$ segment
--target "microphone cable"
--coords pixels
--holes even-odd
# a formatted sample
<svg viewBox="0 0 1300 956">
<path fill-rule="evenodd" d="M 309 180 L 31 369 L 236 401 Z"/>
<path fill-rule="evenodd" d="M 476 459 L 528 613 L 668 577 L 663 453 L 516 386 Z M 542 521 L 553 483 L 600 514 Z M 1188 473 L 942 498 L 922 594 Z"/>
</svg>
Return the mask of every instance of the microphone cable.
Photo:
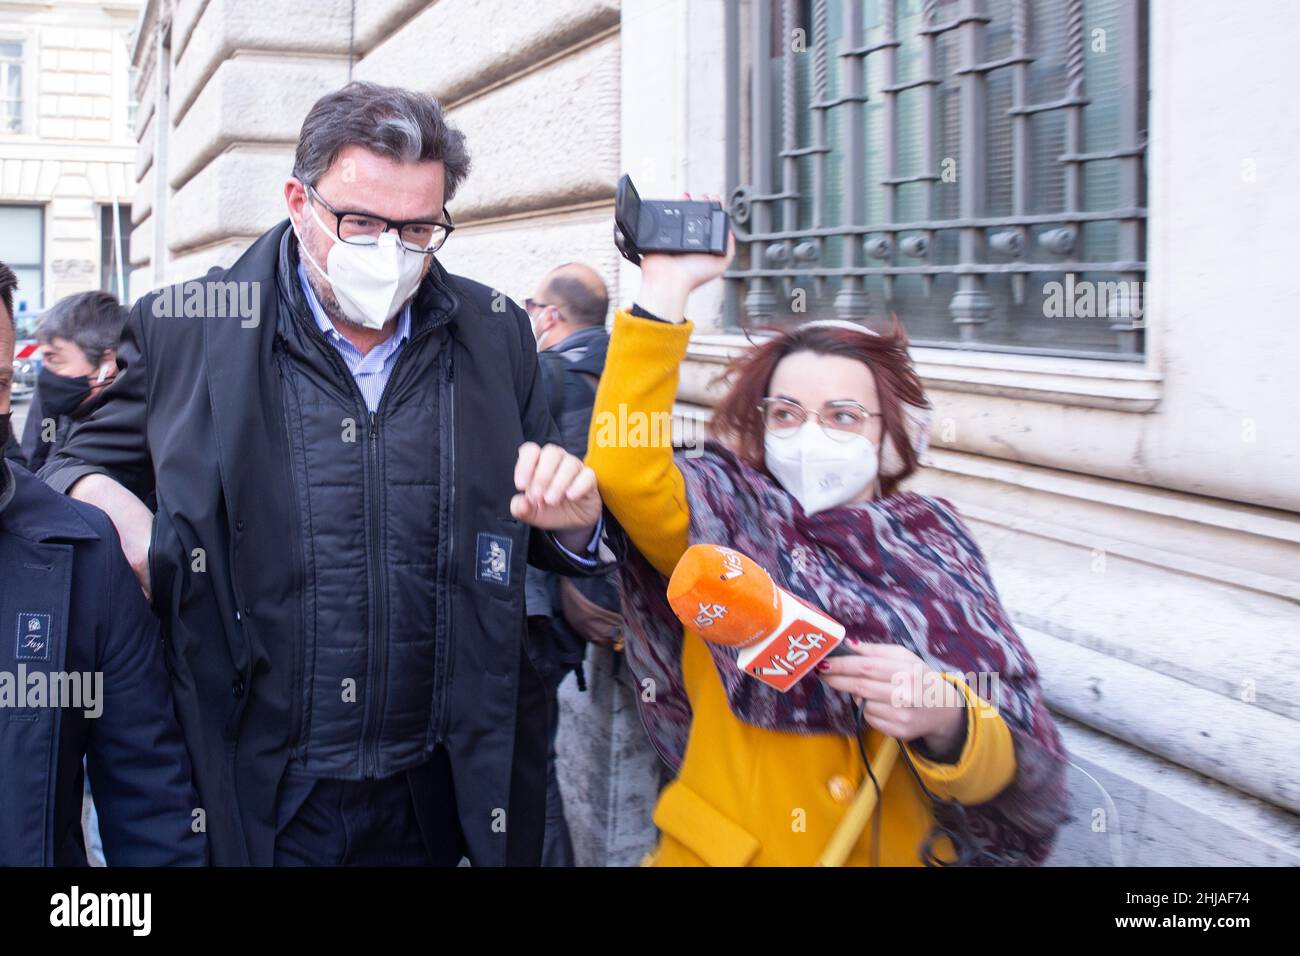
<svg viewBox="0 0 1300 956">
<path fill-rule="evenodd" d="M 865 731 L 867 727 L 865 716 L 866 698 L 855 711 L 855 725 L 857 746 L 869 778 L 876 791 L 876 806 L 872 816 L 872 866 L 879 869 L 880 840 L 881 826 L 880 822 L 883 811 L 883 792 L 874 774 L 865 744 Z"/>
<path fill-rule="evenodd" d="M 995 865 L 1015 865 L 1017 861 L 1005 855 L 979 848 L 968 823 L 965 807 L 957 801 L 940 798 L 927 787 L 916 768 L 905 745 L 899 740 L 899 749 L 907 765 L 921 790 L 935 809 L 933 826 L 920 847 L 921 860 L 926 867 L 971 866 L 983 862 Z M 872 867 L 879 867 L 880 819 L 883 813 L 883 793 L 872 769 L 865 745 L 865 730 L 869 727 L 865 718 L 866 698 L 855 710 L 855 723 L 857 746 L 868 776 L 876 790 L 877 802 L 873 817 Z M 944 836 L 948 838 L 957 855 L 954 860 L 946 861 L 939 857 L 934 846 Z M 956 825 L 950 826 L 945 824 L 936 810 L 940 806 L 950 808 L 956 817 Z"/>
</svg>

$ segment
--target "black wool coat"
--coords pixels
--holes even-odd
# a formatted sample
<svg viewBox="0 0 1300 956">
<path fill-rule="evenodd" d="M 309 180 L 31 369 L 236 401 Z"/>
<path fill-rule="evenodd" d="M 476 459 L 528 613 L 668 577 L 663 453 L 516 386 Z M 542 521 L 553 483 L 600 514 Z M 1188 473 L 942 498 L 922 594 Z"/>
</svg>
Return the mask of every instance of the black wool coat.
<svg viewBox="0 0 1300 956">
<path fill-rule="evenodd" d="M 287 220 L 262 235 L 231 268 L 144 297 L 132 308 L 118 351 L 119 373 L 92 416 L 79 425 L 40 476 L 63 492 L 89 472 L 107 473 L 144 499 L 156 492 L 157 506 L 150 557 L 154 607 L 161 620 L 178 709 L 207 818 L 213 863 L 267 865 L 273 860 L 277 789 L 298 729 L 303 648 L 301 526 L 286 440 L 285 410 L 273 350 L 283 296 L 277 284 L 289 281 L 282 257 Z M 559 440 L 543 392 L 529 320 L 522 308 L 487 286 L 446 272 L 435 258 L 412 309 L 438 308 L 449 335 L 439 335 L 440 348 L 454 349 L 454 495 L 451 530 L 439 547 L 452 549 L 450 580 L 451 633 L 446 732 L 459 818 L 473 864 L 539 863 L 545 797 L 546 721 L 542 685 L 525 646 L 524 563 L 574 575 L 592 573 L 565 555 L 547 534 L 535 533 L 509 514 L 517 449 L 522 442 Z M 483 534 L 510 541 L 508 574 L 483 575 L 477 564 Z M 606 513 L 606 542 L 619 558 L 625 552 L 622 535 Z M 434 373 L 436 355 L 421 354 L 417 360 Z M 252 310 L 233 309 L 240 296 Z M 193 570 L 201 548 L 203 571 Z"/>
</svg>

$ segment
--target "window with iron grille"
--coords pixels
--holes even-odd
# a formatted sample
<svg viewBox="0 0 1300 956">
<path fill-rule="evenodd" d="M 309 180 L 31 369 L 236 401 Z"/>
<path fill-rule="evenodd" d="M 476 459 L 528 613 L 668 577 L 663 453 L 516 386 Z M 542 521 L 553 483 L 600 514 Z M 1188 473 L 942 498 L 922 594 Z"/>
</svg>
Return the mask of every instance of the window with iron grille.
<svg viewBox="0 0 1300 956">
<path fill-rule="evenodd" d="M 23 133 L 24 102 L 23 97 L 24 43 L 20 40 L 0 39 L 0 133 Z"/>
<path fill-rule="evenodd" d="M 44 206 L 0 204 L 0 260 L 11 268 L 20 283 L 14 297 L 14 314 L 39 311 L 44 307 L 44 265 L 45 215 Z"/>
<path fill-rule="evenodd" d="M 1146 0 L 750 0 L 746 35 L 730 37 L 728 70 L 739 72 L 742 45 L 752 64 L 728 101 L 729 149 L 740 150 L 740 117 L 747 116 L 748 157 L 733 156 L 729 200 L 741 253 L 728 275 L 729 312 L 748 325 L 832 315 L 874 324 L 895 313 L 916 345 L 1131 360 L 1142 359 L 1145 263 Z M 733 12 L 730 27 L 739 34 L 741 18 Z"/>
</svg>

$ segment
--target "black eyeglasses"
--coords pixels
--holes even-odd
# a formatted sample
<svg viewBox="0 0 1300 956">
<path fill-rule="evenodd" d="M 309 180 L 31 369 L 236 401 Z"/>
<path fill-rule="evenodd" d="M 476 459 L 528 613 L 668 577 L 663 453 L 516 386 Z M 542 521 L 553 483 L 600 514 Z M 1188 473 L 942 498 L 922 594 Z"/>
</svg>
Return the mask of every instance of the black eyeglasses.
<svg viewBox="0 0 1300 956">
<path fill-rule="evenodd" d="M 445 242 L 455 227 L 453 223 L 411 220 L 387 220 L 369 213 L 338 210 L 323 198 L 313 186 L 306 185 L 308 192 L 336 218 L 336 235 L 343 242 L 355 245 L 372 245 L 377 243 L 380 235 L 391 230 L 397 230 L 399 241 L 408 250 L 425 254 L 436 252 Z M 450 213 L 444 206 L 444 216 L 450 220 Z"/>
</svg>

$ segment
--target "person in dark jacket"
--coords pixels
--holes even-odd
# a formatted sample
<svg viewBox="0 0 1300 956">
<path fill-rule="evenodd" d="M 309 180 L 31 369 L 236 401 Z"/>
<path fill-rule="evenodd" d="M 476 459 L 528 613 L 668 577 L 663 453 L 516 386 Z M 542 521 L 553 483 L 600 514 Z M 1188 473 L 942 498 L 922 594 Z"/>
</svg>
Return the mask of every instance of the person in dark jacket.
<svg viewBox="0 0 1300 956">
<path fill-rule="evenodd" d="M 543 279 L 534 296 L 525 301 L 537 344 L 541 371 L 549 408 L 557 423 L 564 448 L 577 457 L 585 456 L 596 385 L 602 372 L 609 339 L 604 327 L 608 303 L 608 291 L 598 272 L 581 263 L 568 263 L 553 270 Z M 526 584 L 529 637 L 546 687 L 550 739 L 547 772 L 547 820 L 543 854 L 543 866 L 574 866 L 574 856 L 556 770 L 556 739 L 559 718 L 558 689 L 569 673 L 575 673 L 580 687 L 585 687 L 582 670 L 587 643 L 568 626 L 562 613 L 558 579 L 553 573 L 530 567 Z M 618 604 L 612 580 L 590 579 L 587 585 L 605 589 L 614 608 Z"/>
<path fill-rule="evenodd" d="M 524 310 L 487 286 L 446 272 L 434 254 L 453 229 L 448 206 L 469 167 L 463 138 L 428 95 L 354 82 L 318 100 L 305 119 L 285 195 L 289 218 L 268 230 L 228 269 L 146 295 L 132 307 L 118 350 L 116 380 L 41 473 L 54 488 L 104 507 L 120 530 L 124 549 L 157 610 L 216 864 L 457 864 L 538 864 L 545 808 L 545 689 L 523 642 L 525 563 L 582 576 L 612 568 L 623 548 L 621 532 L 605 518 L 592 471 L 562 449 L 538 380 L 536 352 Z M 156 492 L 156 519 L 140 502 Z"/>
<path fill-rule="evenodd" d="M 23 466 L 27 465 L 26 458 L 23 452 L 20 443 L 11 432 L 4 443 L 0 443 L 0 459 L 13 462 Z"/>
<path fill-rule="evenodd" d="M 86 866 L 88 861 L 81 823 L 84 757 L 99 809 L 99 825 L 108 865 L 204 865 L 207 857 L 203 815 L 192 785 L 190 764 L 174 712 L 169 681 L 163 664 L 158 626 L 127 563 L 111 521 L 97 508 L 59 496 L 18 464 L 0 458 L 0 635 L 0 866 Z M 10 398 L 16 330 L 12 318 L 13 271 L 0 263 L 0 446 L 10 438 Z"/>
<path fill-rule="evenodd" d="M 116 347 L 128 313 L 113 295 L 97 290 L 66 296 L 42 316 L 35 335 L 43 346 L 42 365 L 32 397 L 22 440 L 22 450 L 29 470 L 36 472 L 63 445 L 72 426 L 90 413 L 99 395 L 116 375 Z"/>
</svg>

